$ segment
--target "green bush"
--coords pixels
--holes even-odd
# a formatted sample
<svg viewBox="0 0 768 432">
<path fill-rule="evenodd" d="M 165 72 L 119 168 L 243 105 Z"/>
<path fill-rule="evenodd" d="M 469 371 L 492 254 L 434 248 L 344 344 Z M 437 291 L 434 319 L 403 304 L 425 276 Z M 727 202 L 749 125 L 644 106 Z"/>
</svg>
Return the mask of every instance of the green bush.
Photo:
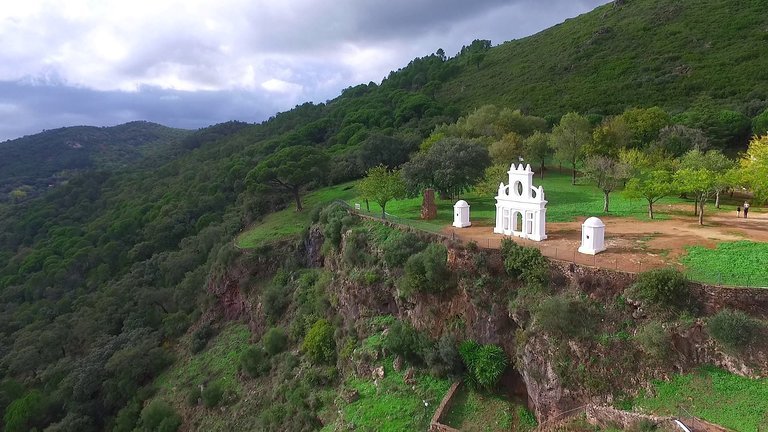
<svg viewBox="0 0 768 432">
<path fill-rule="evenodd" d="M 153 400 L 141 411 L 141 423 L 144 430 L 156 432 L 176 432 L 182 423 L 181 418 L 167 402 L 160 400 Z"/>
<path fill-rule="evenodd" d="M 441 244 L 433 243 L 428 245 L 424 251 L 410 257 L 405 264 L 405 272 L 400 284 L 400 289 L 405 296 L 409 296 L 417 292 L 428 292 L 433 293 L 440 292 L 446 289 L 449 285 L 451 274 L 447 266 L 447 248 Z"/>
<path fill-rule="evenodd" d="M 420 364 L 424 363 L 424 351 L 430 348 L 430 340 L 422 333 L 417 330 L 409 323 L 400 321 L 396 321 L 390 327 L 388 332 L 382 342 L 382 346 L 386 352 L 398 355 L 413 364 Z"/>
<path fill-rule="evenodd" d="M 248 375 L 253 378 L 256 378 L 268 374 L 271 368 L 268 354 L 267 353 L 264 348 L 258 345 L 252 345 L 241 354 L 240 359 L 240 368 Z"/>
<path fill-rule="evenodd" d="M 201 395 L 204 406 L 208 408 L 212 408 L 220 403 L 224 394 L 224 387 L 221 382 L 215 381 L 208 384 L 202 391 Z"/>
<path fill-rule="evenodd" d="M 36 429 L 36 426 L 41 426 L 45 425 L 48 412 L 51 405 L 49 400 L 43 393 L 38 390 L 31 390 L 21 397 L 15 400 L 9 404 L 4 413 L 5 431 L 14 432 L 23 432 Z"/>
<path fill-rule="evenodd" d="M 729 349 L 736 350 L 740 350 L 746 347 L 753 342 L 760 331 L 762 326 L 760 322 L 748 316 L 744 312 L 725 309 L 708 319 L 707 324 L 707 328 L 712 337 Z"/>
<path fill-rule="evenodd" d="M 327 319 L 318 319 L 312 326 L 305 337 L 302 346 L 304 351 L 314 363 L 331 363 L 335 361 L 336 351 L 336 347 L 334 337 L 334 327 Z"/>
<path fill-rule="evenodd" d="M 543 256 L 539 250 L 535 248 L 521 246 L 509 239 L 503 239 L 501 245 L 501 251 L 504 262 L 504 266 L 507 274 L 522 281 L 531 286 L 546 287 L 549 282 L 549 267 L 547 259 Z"/>
<path fill-rule="evenodd" d="M 367 252 L 369 239 L 367 231 L 363 228 L 355 228 L 349 232 L 346 238 L 346 243 L 342 255 L 343 262 L 350 266 L 366 266 L 374 259 Z"/>
<path fill-rule="evenodd" d="M 350 215 L 345 207 L 338 203 L 333 203 L 320 212 L 319 221 L 324 227 L 323 232 L 326 242 L 338 251 L 341 243 L 342 236 L 345 231 L 359 222 L 359 217 Z"/>
<path fill-rule="evenodd" d="M 267 287 L 262 294 L 262 304 L 264 308 L 264 312 L 269 322 L 273 323 L 278 321 L 283 315 L 287 308 L 290 304 L 292 296 L 292 291 L 287 280 L 283 280 L 284 275 L 279 273 Z"/>
<path fill-rule="evenodd" d="M 406 262 L 408 258 L 422 251 L 426 245 L 418 236 L 410 232 L 402 233 L 398 231 L 393 231 L 381 245 L 384 260 L 388 267 L 392 268 L 401 267 Z"/>
<path fill-rule="evenodd" d="M 691 309 L 693 301 L 688 286 L 688 282 L 685 276 L 680 272 L 673 268 L 662 268 L 641 273 L 638 277 L 636 282 L 629 288 L 629 296 L 633 297 L 663 309 L 680 310 Z"/>
<path fill-rule="evenodd" d="M 639 328 L 634 338 L 640 345 L 644 352 L 657 359 L 664 360 L 669 356 L 671 347 L 671 339 L 669 334 L 662 324 L 654 321 L 647 324 Z"/>
<path fill-rule="evenodd" d="M 486 389 L 491 389 L 497 384 L 508 364 L 508 359 L 502 348 L 496 345 L 483 345 L 471 340 L 463 341 L 458 349 L 468 373 L 468 382 L 473 385 L 477 385 Z"/>
<path fill-rule="evenodd" d="M 190 348 L 192 353 L 195 354 L 200 352 L 205 349 L 209 340 L 214 334 L 213 328 L 210 323 L 205 323 L 197 330 L 193 334 L 191 340 Z"/>
<path fill-rule="evenodd" d="M 594 334 L 595 324 L 597 320 L 596 313 L 585 300 L 579 297 L 551 296 L 541 301 L 535 308 L 534 317 L 536 326 L 546 332 L 562 337 L 585 338 Z"/>
<path fill-rule="evenodd" d="M 264 348 L 269 355 L 275 355 L 285 350 L 288 341 L 286 333 L 281 327 L 272 327 L 266 332 L 262 338 L 262 341 Z"/>
</svg>

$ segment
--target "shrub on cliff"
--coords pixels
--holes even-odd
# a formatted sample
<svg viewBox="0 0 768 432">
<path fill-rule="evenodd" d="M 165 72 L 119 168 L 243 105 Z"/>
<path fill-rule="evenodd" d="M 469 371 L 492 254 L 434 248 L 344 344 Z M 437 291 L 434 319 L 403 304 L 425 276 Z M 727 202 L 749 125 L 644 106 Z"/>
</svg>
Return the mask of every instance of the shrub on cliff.
<svg viewBox="0 0 768 432">
<path fill-rule="evenodd" d="M 287 343 L 287 336 L 285 330 L 279 327 L 272 327 L 266 332 L 262 338 L 264 348 L 269 355 L 275 355 L 285 350 Z"/>
<path fill-rule="evenodd" d="M 401 280 L 400 287 L 401 291 L 404 295 L 409 296 L 417 292 L 425 292 L 434 293 L 444 291 L 449 285 L 451 274 L 447 266 L 447 249 L 444 245 L 435 243 L 430 243 L 424 251 L 410 257 L 406 263 L 404 276 Z"/>
<path fill-rule="evenodd" d="M 634 338 L 640 345 L 643 351 L 656 359 L 663 360 L 669 356 L 671 347 L 671 339 L 669 334 L 660 322 L 653 321 L 639 328 Z"/>
<path fill-rule="evenodd" d="M 521 246 L 509 239 L 503 239 L 501 245 L 501 250 L 504 261 L 504 266 L 507 274 L 529 285 L 543 287 L 547 285 L 549 281 L 549 269 L 547 260 L 538 249 L 534 248 Z"/>
<path fill-rule="evenodd" d="M 252 345 L 241 354 L 240 359 L 240 366 L 241 370 L 251 377 L 255 378 L 268 374 L 271 368 L 269 356 L 262 346 L 258 345 Z"/>
<path fill-rule="evenodd" d="M 302 347 L 304 351 L 314 363 L 331 363 L 335 361 L 336 355 L 336 346 L 334 336 L 334 327 L 327 319 L 319 319 L 311 327 L 304 339 Z"/>
<path fill-rule="evenodd" d="M 739 311 L 725 309 L 708 319 L 707 324 L 707 328 L 712 337 L 728 349 L 735 350 L 740 350 L 745 348 L 751 344 L 757 337 L 764 325 L 760 322 Z"/>
<path fill-rule="evenodd" d="M 467 380 L 470 385 L 475 385 L 487 389 L 491 389 L 497 384 L 508 364 L 508 359 L 502 348 L 496 345 L 483 345 L 471 340 L 463 341 L 458 349 L 463 362 L 467 370 Z"/>
<path fill-rule="evenodd" d="M 641 273 L 638 277 L 636 282 L 629 288 L 629 296 L 643 301 L 647 303 L 661 308 L 679 311 L 692 309 L 693 302 L 685 275 L 673 268 L 662 268 Z"/>
<path fill-rule="evenodd" d="M 536 326 L 545 332 L 559 336 L 573 338 L 587 338 L 594 334 L 595 322 L 599 320 L 595 311 L 586 300 L 580 297 L 551 296 L 541 301 L 539 305 L 535 307 L 534 317 Z"/>
<path fill-rule="evenodd" d="M 323 226 L 323 232 L 325 239 L 324 247 L 331 246 L 337 250 L 340 246 L 343 233 L 350 227 L 355 225 L 359 221 L 359 217 L 349 214 L 345 207 L 338 203 L 333 203 L 320 212 L 319 221 Z"/>
<path fill-rule="evenodd" d="M 424 353 L 430 347 L 431 343 L 429 339 L 410 324 L 402 321 L 395 321 L 389 328 L 389 330 L 383 340 L 382 346 L 387 354 L 394 354 L 402 356 L 403 358 L 413 364 L 420 364 L 424 362 Z"/>
<path fill-rule="evenodd" d="M 381 245 L 384 259 L 387 265 L 391 268 L 402 266 L 408 258 L 422 251 L 425 247 L 425 243 L 419 239 L 417 235 L 408 232 L 404 233 L 397 231 L 393 231 Z"/>
<path fill-rule="evenodd" d="M 214 334 L 213 328 L 210 323 L 207 323 L 202 325 L 199 329 L 194 332 L 191 339 L 190 348 L 191 352 L 194 354 L 201 352 L 206 347 L 209 340 Z"/>
<path fill-rule="evenodd" d="M 154 400 L 145 407 L 141 413 L 141 422 L 142 430 L 169 432 L 176 432 L 182 423 L 181 418 L 169 404 L 161 400 Z"/>
</svg>

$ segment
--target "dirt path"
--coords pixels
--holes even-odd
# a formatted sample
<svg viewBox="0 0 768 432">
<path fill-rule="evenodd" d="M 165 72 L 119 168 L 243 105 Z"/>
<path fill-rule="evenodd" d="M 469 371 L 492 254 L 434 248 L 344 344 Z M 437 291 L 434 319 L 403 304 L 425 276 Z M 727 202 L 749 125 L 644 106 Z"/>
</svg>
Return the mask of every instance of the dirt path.
<svg viewBox="0 0 768 432">
<path fill-rule="evenodd" d="M 583 264 L 635 272 L 668 265 L 677 265 L 679 257 L 683 255 L 687 246 L 715 247 L 716 242 L 746 240 L 768 242 L 768 213 L 751 212 L 749 219 L 737 218 L 734 213 L 715 213 L 705 216 L 705 226 L 699 226 L 697 218 L 691 215 L 676 214 L 665 220 L 638 220 L 629 218 L 601 217 L 606 226 L 606 251 L 595 256 L 584 255 L 577 252 L 581 238 L 581 225 L 586 217 L 574 222 L 546 224 L 548 239 L 540 243 L 516 238 L 511 238 L 521 244 L 539 248 L 545 256 Z M 455 236 L 463 241 L 474 241 L 482 247 L 498 248 L 504 236 L 493 233 L 493 227 L 480 225 L 462 229 L 447 227 L 443 230 L 444 234 Z M 690 211 L 690 207 L 664 209 Z"/>
</svg>

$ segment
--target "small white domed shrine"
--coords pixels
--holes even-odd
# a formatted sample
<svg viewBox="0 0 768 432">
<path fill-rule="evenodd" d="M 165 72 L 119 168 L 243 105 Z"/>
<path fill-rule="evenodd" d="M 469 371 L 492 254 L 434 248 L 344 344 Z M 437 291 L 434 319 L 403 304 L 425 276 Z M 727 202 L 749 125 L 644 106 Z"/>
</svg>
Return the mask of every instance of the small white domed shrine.
<svg viewBox="0 0 768 432">
<path fill-rule="evenodd" d="M 470 217 L 469 210 L 470 212 L 470 207 L 466 201 L 460 199 L 454 206 L 454 219 L 453 226 L 459 228 L 463 228 L 471 226 Z"/>
<path fill-rule="evenodd" d="M 509 179 L 509 184 L 505 185 L 501 182 L 496 199 L 496 222 L 494 233 L 509 235 L 530 239 L 536 241 L 546 240 L 546 202 L 544 195 L 543 186 L 535 187 L 532 182 L 533 174 L 530 165 L 524 166 L 520 164 L 517 168 L 513 163 L 508 171 Z"/>
<path fill-rule="evenodd" d="M 578 250 L 580 253 L 584 254 L 595 255 L 605 250 L 606 250 L 604 238 L 605 230 L 605 225 L 598 217 L 589 217 L 582 225 L 582 243 Z"/>
</svg>

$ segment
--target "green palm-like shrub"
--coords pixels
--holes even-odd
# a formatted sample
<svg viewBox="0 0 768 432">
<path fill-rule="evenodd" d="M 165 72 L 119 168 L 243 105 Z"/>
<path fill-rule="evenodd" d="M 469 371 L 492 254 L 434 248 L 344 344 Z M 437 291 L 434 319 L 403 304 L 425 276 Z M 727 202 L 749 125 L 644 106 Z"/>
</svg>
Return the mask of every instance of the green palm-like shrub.
<svg viewBox="0 0 768 432">
<path fill-rule="evenodd" d="M 497 345 L 483 345 L 471 340 L 463 341 L 459 348 L 459 353 L 464 363 L 468 373 L 467 376 L 468 383 L 487 389 L 493 388 L 498 382 L 505 370 L 508 364 L 508 359 L 502 348 Z"/>
</svg>

